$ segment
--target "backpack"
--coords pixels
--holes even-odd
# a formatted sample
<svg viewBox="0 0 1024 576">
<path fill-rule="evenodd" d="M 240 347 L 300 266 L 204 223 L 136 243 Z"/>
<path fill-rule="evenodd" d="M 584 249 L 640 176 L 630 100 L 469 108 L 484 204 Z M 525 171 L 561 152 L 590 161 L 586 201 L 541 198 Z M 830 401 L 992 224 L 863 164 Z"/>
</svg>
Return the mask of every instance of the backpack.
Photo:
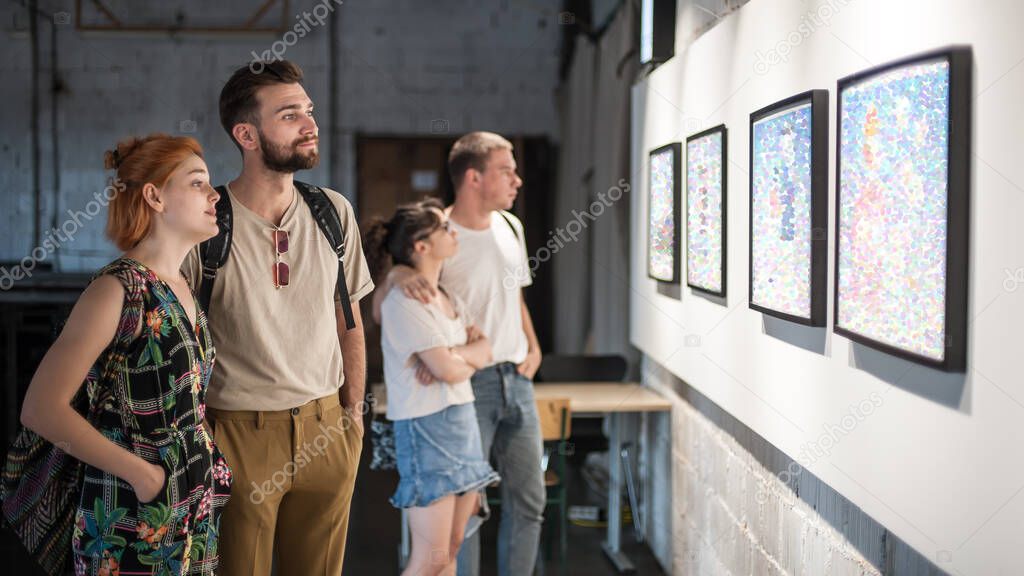
<svg viewBox="0 0 1024 576">
<path fill-rule="evenodd" d="M 345 235 L 337 209 L 321 188 L 295 180 L 294 185 L 311 211 L 320 230 L 338 257 L 337 291 L 340 295 L 347 329 L 356 328 L 344 271 Z M 203 309 L 208 311 L 212 297 L 213 286 L 219 268 L 225 264 L 231 249 L 233 212 L 229 195 L 225 186 L 219 186 L 215 188 L 220 195 L 216 207 L 218 234 L 200 244 L 200 258 L 202 265 L 202 280 L 198 297 Z"/>
<path fill-rule="evenodd" d="M 85 468 L 83 463 L 65 452 L 60 445 L 55 445 L 22 425 L 9 447 L 0 478 L 1 524 L 15 535 L 28 553 L 48 575 L 65 575 L 71 566 L 72 542 Z M 144 305 L 141 292 L 144 288 L 122 268 L 114 268 L 108 265 L 92 278 L 111 272 L 124 284 L 126 294 L 118 328 L 113 342 L 90 369 L 84 382 L 70 402 L 71 406 L 95 428 L 105 405 L 113 398 L 110 387 L 102 385 L 118 358 L 123 358 L 134 339 L 134 323 L 127 320 L 141 318 Z"/>
</svg>

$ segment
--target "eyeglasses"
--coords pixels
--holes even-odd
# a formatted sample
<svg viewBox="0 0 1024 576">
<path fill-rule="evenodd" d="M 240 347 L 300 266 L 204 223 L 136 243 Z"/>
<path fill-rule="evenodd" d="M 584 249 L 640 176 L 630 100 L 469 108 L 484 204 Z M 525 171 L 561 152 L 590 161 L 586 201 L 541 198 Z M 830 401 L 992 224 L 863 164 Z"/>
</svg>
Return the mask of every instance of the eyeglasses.
<svg viewBox="0 0 1024 576">
<path fill-rule="evenodd" d="M 434 232 L 438 230 L 442 230 L 446 233 L 450 233 L 452 230 L 452 225 L 450 220 L 444 220 L 441 224 L 436 227 L 432 228 L 425 232 L 423 232 L 416 236 L 414 236 L 414 241 L 424 240 L 430 237 Z"/>
<path fill-rule="evenodd" d="M 273 269 L 273 276 L 275 288 L 279 289 L 283 287 L 288 286 L 290 271 L 287 263 L 281 261 L 281 255 L 287 253 L 289 248 L 289 239 L 288 232 L 284 230 L 273 230 L 273 238 L 275 249 L 275 261 Z"/>
</svg>

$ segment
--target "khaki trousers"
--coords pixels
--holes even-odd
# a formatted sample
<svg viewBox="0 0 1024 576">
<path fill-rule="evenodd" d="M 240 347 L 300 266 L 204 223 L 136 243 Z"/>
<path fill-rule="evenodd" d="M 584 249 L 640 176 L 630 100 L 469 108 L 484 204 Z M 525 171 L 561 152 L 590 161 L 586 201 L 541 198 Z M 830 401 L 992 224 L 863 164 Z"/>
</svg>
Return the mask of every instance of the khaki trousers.
<svg viewBox="0 0 1024 576">
<path fill-rule="evenodd" d="M 349 413 L 341 408 L 338 395 L 334 394 L 286 411 L 229 411 L 207 408 L 206 416 L 216 443 L 224 454 L 233 474 L 231 497 L 221 515 L 218 576 L 270 576 L 273 550 L 277 552 L 277 575 L 340 576 L 342 569 L 351 501 L 362 445 L 362 438 Z"/>
</svg>

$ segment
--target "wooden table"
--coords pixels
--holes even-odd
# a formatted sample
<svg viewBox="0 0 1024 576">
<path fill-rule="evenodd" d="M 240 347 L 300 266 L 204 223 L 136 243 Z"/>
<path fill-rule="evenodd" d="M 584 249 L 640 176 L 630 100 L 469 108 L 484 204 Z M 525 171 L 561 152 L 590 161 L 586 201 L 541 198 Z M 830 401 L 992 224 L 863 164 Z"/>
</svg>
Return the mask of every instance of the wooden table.
<svg viewBox="0 0 1024 576">
<path fill-rule="evenodd" d="M 636 383 L 578 382 L 567 382 L 563 383 L 535 383 L 534 394 L 536 399 L 569 398 L 571 409 L 574 415 L 601 415 L 609 413 L 627 413 L 667 411 L 671 409 L 671 403 L 659 394 Z M 385 383 L 374 383 L 369 386 L 374 398 L 372 413 L 381 415 L 386 414 L 387 398 Z"/>
<path fill-rule="evenodd" d="M 637 383 L 578 382 L 574 383 L 539 383 L 534 386 L 535 398 L 554 397 L 569 397 L 573 416 L 599 416 L 607 419 L 609 443 L 608 466 L 609 474 L 607 527 L 606 540 L 601 547 L 620 573 L 636 571 L 634 565 L 621 550 L 621 497 L 623 482 L 622 451 L 622 420 L 624 415 L 638 413 L 644 418 L 647 413 L 671 411 L 671 402 L 652 390 Z M 631 503 L 634 517 L 641 513 L 635 501 Z"/>
<path fill-rule="evenodd" d="M 607 535 L 602 547 L 619 572 L 635 572 L 634 564 L 621 552 L 621 495 L 623 483 L 621 421 L 623 415 L 671 411 L 672 403 L 657 393 L 637 383 L 579 382 L 560 382 L 556 383 L 535 383 L 534 394 L 536 399 L 557 398 L 569 398 L 572 416 L 596 416 L 608 419 L 609 453 L 609 478 Z M 386 414 L 386 388 L 382 382 L 369 386 L 374 397 L 373 414 Z M 640 510 L 634 510 L 633 515 L 638 514 Z"/>
<path fill-rule="evenodd" d="M 573 415 L 667 411 L 671 409 L 671 403 L 659 394 L 636 383 L 578 382 L 573 383 L 535 383 L 534 388 L 535 398 L 541 399 L 566 397 L 570 399 L 570 405 Z"/>
</svg>

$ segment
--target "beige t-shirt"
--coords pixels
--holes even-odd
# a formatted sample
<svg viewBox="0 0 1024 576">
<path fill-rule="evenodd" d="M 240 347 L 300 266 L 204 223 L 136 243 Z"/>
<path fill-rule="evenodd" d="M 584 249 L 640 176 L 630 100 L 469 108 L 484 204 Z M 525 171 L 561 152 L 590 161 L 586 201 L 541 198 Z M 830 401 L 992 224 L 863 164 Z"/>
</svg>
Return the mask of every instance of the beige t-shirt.
<svg viewBox="0 0 1024 576">
<path fill-rule="evenodd" d="M 233 211 L 232 245 L 229 257 L 217 275 L 207 316 L 218 356 L 206 397 L 207 404 L 215 409 L 276 411 L 289 409 L 337 392 L 344 381 L 343 362 L 337 328 L 340 309 L 336 315 L 338 259 L 297 191 L 278 228 L 244 206 L 228 189 Z M 340 193 L 324 189 L 338 211 L 345 234 L 344 270 L 351 300 L 354 305 L 374 288 L 362 249 L 357 222 L 351 205 Z M 289 250 L 280 257 L 290 268 L 290 285 L 279 289 L 274 287 L 273 266 L 276 259 L 272 233 L 276 228 L 289 232 Z M 198 294 L 201 280 L 201 262 L 197 248 L 187 255 L 182 271 Z"/>
</svg>

